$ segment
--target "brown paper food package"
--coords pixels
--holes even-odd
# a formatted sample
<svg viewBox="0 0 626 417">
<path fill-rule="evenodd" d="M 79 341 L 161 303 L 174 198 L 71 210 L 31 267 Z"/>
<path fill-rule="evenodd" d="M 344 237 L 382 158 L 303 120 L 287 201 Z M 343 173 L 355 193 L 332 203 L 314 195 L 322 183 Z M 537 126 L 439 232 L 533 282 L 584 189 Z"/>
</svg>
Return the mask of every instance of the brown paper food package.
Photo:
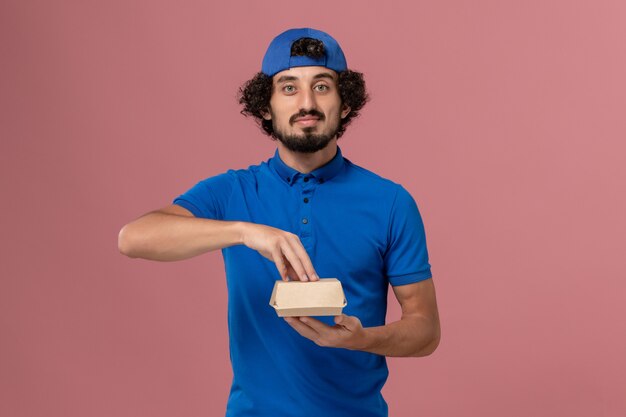
<svg viewBox="0 0 626 417">
<path fill-rule="evenodd" d="M 341 283 L 337 278 L 321 278 L 317 281 L 284 281 L 280 280 L 276 281 L 273 290 L 269 304 L 275 309 L 279 317 L 308 316 L 334 316 L 342 314 L 342 310 L 347 304 Z"/>
</svg>

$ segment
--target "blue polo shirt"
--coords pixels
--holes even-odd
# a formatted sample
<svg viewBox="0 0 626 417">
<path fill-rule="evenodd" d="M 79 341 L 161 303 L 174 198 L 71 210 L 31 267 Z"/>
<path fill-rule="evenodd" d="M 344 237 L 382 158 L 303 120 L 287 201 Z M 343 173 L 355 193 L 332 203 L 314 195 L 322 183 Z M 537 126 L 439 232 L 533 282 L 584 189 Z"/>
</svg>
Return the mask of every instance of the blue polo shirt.
<svg viewBox="0 0 626 417">
<path fill-rule="evenodd" d="M 343 156 L 339 146 L 333 160 L 312 172 L 304 174 L 284 164 L 276 150 L 274 156 L 261 164 L 222 173 L 202 180 L 172 202 L 186 208 L 199 218 L 258 223 L 291 232 L 299 236 L 320 278 L 335 277 L 341 281 L 347 301 L 344 314 L 358 317 L 365 328 L 385 325 L 388 285 L 403 285 L 432 278 L 423 223 L 415 201 L 402 186 L 354 164 Z M 340 348 L 321 347 L 298 333 L 268 304 L 274 284 L 281 277 L 274 263 L 246 245 L 237 245 L 222 249 L 227 280 L 229 345 L 233 377 L 226 413 L 227 417 L 251 416 L 268 417 L 379 417 L 389 415 L 381 390 L 388 376 L 386 357 L 377 354 Z M 316 317 L 330 326 L 334 325 L 333 317 Z"/>
</svg>

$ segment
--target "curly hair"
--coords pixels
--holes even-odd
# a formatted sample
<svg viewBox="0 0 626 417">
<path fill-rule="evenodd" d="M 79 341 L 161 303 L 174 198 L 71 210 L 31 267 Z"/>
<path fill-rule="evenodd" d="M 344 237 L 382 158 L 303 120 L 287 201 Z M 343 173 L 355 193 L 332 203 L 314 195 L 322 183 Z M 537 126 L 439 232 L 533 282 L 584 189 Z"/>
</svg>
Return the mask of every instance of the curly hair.
<svg viewBox="0 0 626 417">
<path fill-rule="evenodd" d="M 274 131 L 272 121 L 263 118 L 263 112 L 268 112 L 271 97 L 273 92 L 273 78 L 259 71 L 238 89 L 238 101 L 243 107 L 240 113 L 245 116 L 252 116 L 267 135 L 274 136 Z M 345 118 L 341 119 L 337 134 L 337 139 L 342 136 L 346 128 L 354 118 L 359 117 L 359 112 L 370 98 L 366 89 L 363 73 L 347 69 L 338 73 L 337 86 L 342 105 L 350 106 L 351 110 Z M 301 38 L 292 44 L 291 55 L 296 56 L 306 55 L 315 58 L 321 57 L 325 54 L 323 43 L 317 40 L 309 38 Z"/>
</svg>

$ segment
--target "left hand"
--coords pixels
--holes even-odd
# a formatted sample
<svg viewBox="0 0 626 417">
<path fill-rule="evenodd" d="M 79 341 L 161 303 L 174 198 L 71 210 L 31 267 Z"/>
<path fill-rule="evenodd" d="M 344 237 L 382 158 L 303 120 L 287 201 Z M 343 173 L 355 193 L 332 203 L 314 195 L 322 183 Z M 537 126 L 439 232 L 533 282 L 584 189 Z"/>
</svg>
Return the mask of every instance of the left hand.
<svg viewBox="0 0 626 417">
<path fill-rule="evenodd" d="M 315 342 L 318 346 L 344 348 L 352 350 L 359 350 L 365 347 L 367 339 L 366 333 L 359 319 L 355 316 L 350 316 L 343 314 L 334 317 L 335 325 L 331 326 L 311 317 L 284 317 L 285 321 L 290 325 L 301 335 Z"/>
</svg>

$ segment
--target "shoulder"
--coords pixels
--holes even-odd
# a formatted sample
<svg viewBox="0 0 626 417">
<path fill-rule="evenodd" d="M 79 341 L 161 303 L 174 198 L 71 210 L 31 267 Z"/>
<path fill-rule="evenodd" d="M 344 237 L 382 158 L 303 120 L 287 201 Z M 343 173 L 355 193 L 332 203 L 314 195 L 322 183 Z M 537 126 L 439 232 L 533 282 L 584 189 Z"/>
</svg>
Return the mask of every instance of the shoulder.
<svg viewBox="0 0 626 417">
<path fill-rule="evenodd" d="M 346 160 L 350 179 L 355 184 L 359 184 L 358 188 L 376 200 L 372 203 L 377 207 L 382 208 L 384 212 L 388 213 L 389 221 L 396 216 L 419 215 L 419 211 L 416 201 L 409 191 L 400 183 L 384 177 L 370 170 Z"/>
<path fill-rule="evenodd" d="M 344 157 L 346 164 L 346 169 L 351 180 L 364 186 L 374 192 L 380 193 L 384 193 L 385 195 L 395 197 L 395 195 L 403 190 L 406 191 L 402 185 L 388 178 L 382 176 L 372 171 L 354 163 Z"/>
<path fill-rule="evenodd" d="M 245 168 L 237 168 L 229 169 L 227 172 L 236 177 L 244 179 L 258 176 L 260 174 L 269 169 L 269 158 L 268 160 L 259 162 L 259 163 L 249 165 Z"/>
<path fill-rule="evenodd" d="M 254 181 L 259 174 L 264 168 L 265 162 L 262 163 L 248 166 L 247 168 L 232 168 L 201 180 L 201 182 L 207 185 L 216 185 L 231 186 L 235 183 L 239 182 L 240 183 Z"/>
</svg>

